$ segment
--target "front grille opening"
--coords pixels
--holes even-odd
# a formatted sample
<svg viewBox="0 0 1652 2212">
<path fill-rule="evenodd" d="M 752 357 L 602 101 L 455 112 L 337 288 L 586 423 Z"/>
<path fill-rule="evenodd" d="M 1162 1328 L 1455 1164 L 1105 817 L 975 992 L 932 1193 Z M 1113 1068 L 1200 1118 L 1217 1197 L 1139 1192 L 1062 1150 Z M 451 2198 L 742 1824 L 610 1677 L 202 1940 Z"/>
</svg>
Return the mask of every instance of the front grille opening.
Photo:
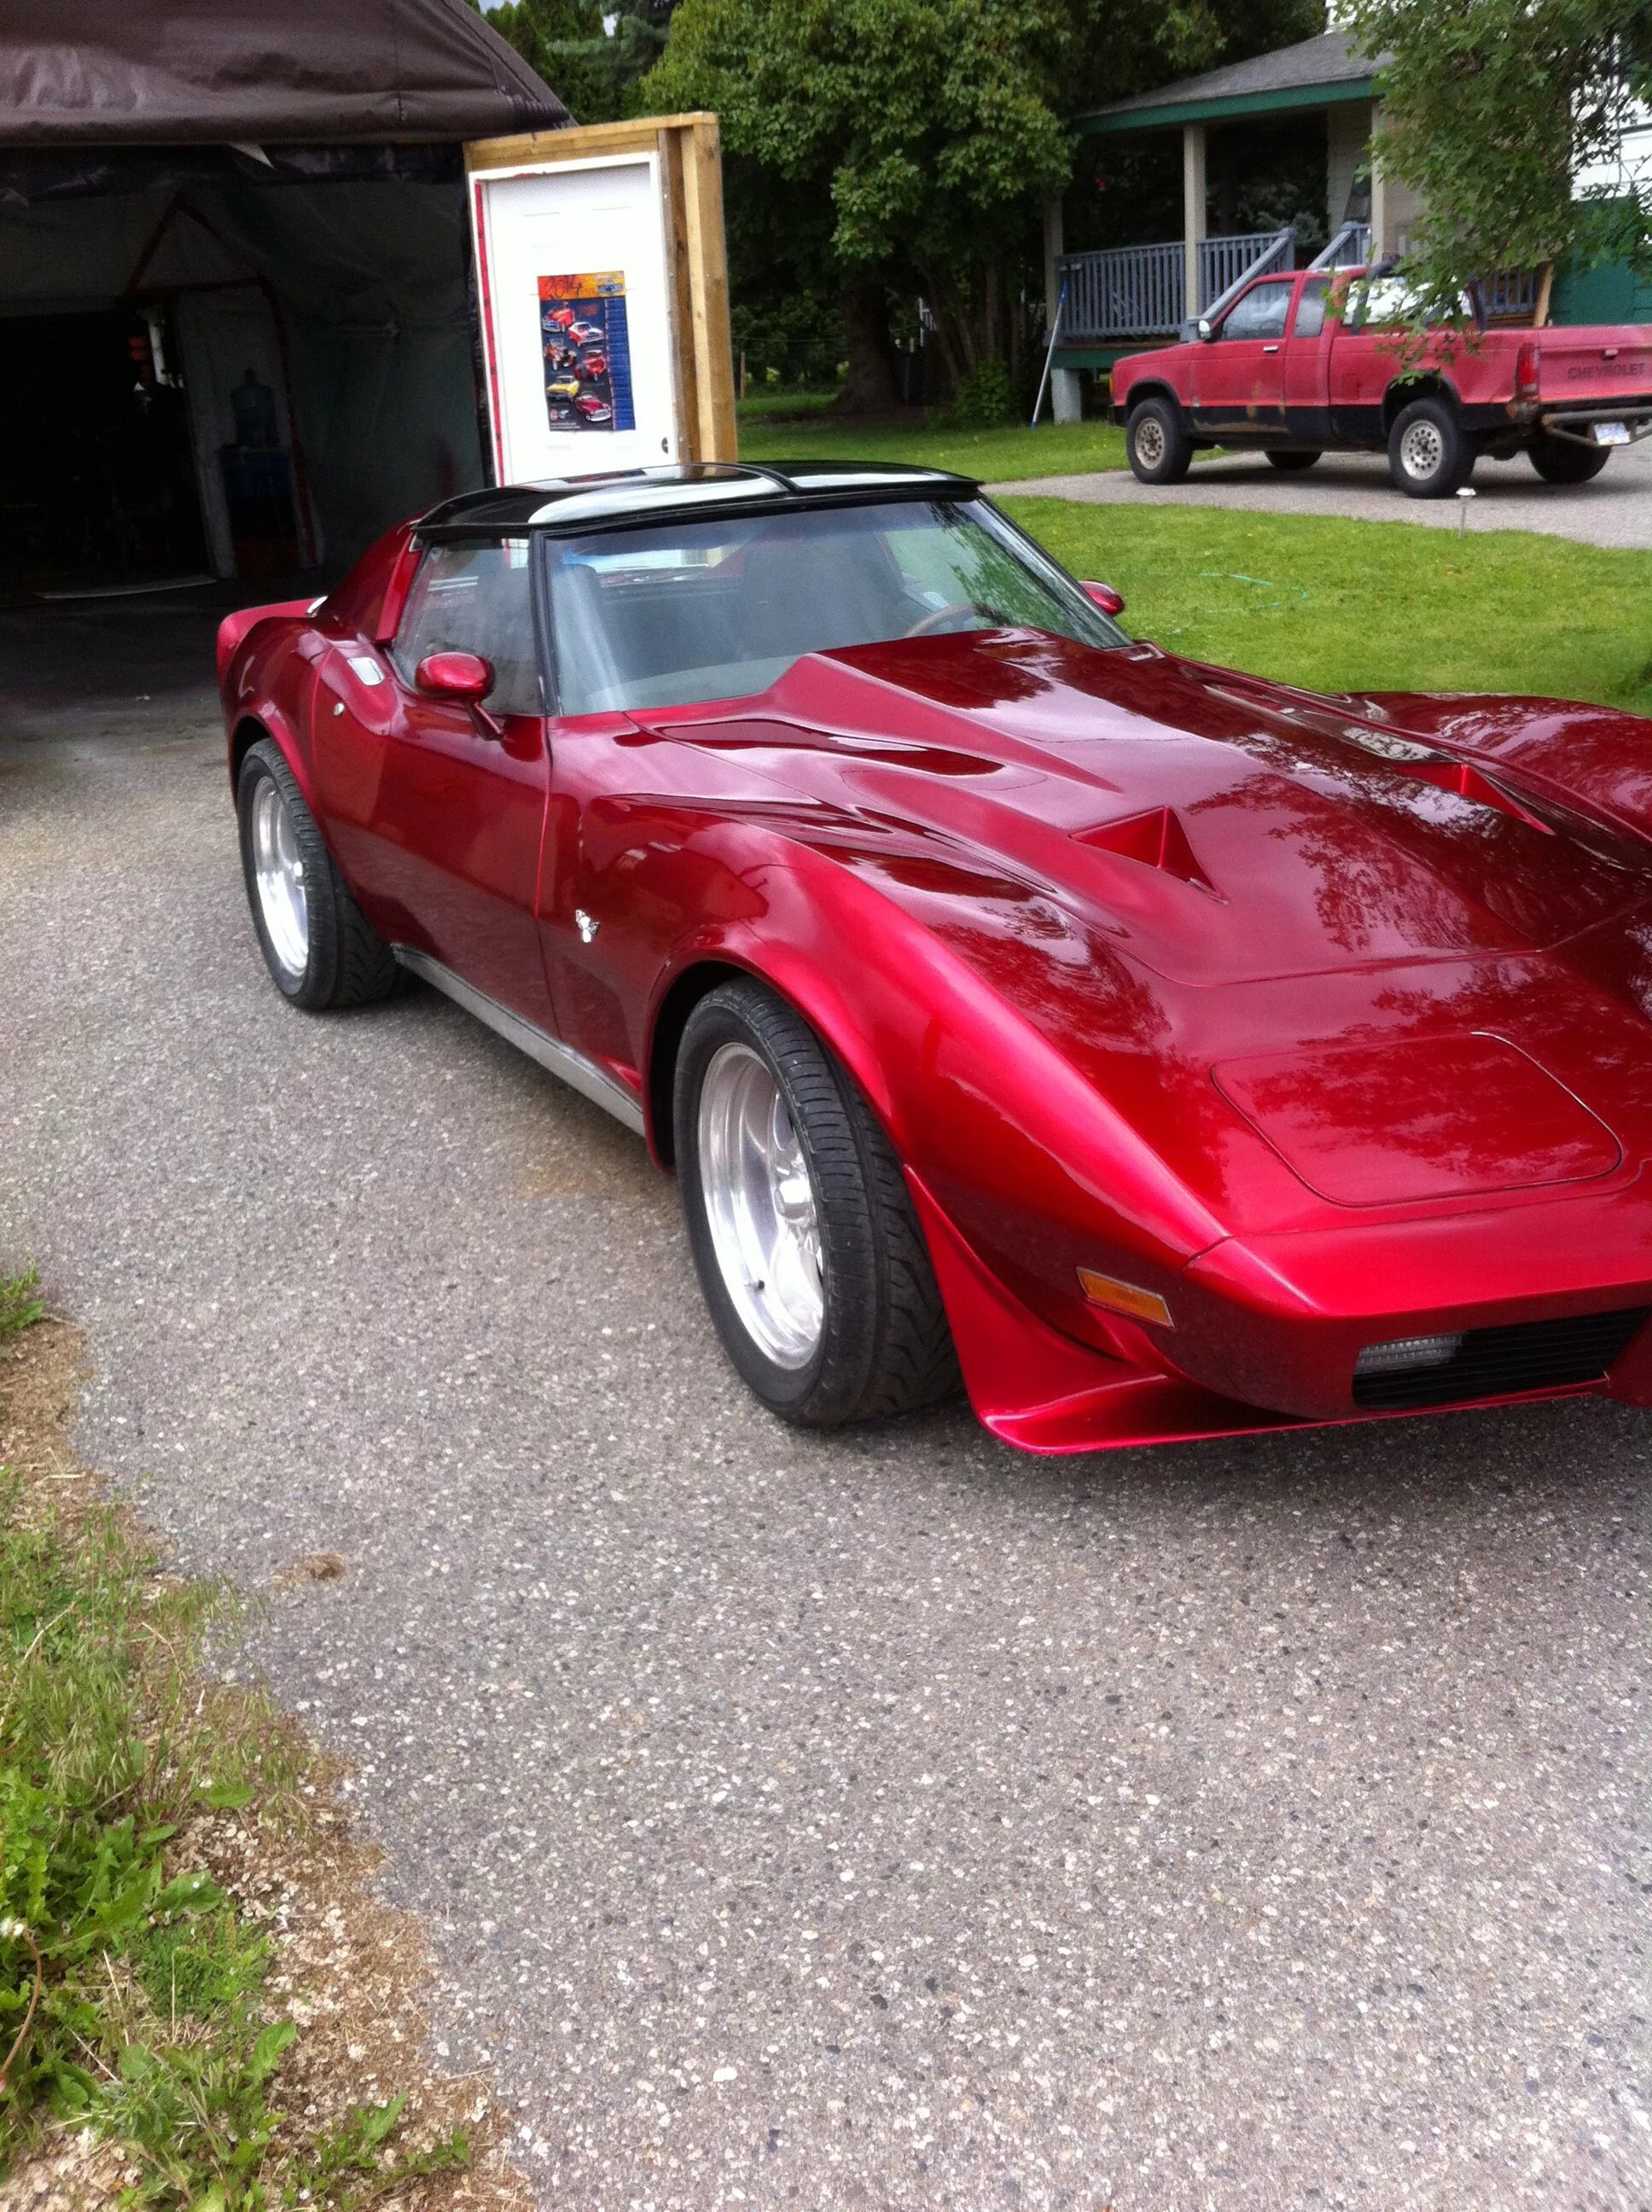
<svg viewBox="0 0 1652 2212">
<path fill-rule="evenodd" d="M 1637 1308 L 1544 1322 L 1470 1330 L 1457 1335 L 1419 1336 L 1365 1347 L 1356 1364 L 1352 1395 L 1356 1405 L 1368 1410 L 1408 1410 L 1587 1382 L 1600 1379 L 1649 1316 L 1652 1309 Z"/>
</svg>

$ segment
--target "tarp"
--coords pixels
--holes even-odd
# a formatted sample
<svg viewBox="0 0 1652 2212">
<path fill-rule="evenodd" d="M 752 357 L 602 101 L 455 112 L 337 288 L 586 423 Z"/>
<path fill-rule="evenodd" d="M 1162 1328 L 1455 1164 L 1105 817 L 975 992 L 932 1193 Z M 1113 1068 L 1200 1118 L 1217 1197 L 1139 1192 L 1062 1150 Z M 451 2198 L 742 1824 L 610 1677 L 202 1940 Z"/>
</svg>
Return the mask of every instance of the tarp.
<svg viewBox="0 0 1652 2212">
<path fill-rule="evenodd" d="M 452 142 L 563 126 L 571 118 L 557 96 L 464 0 L 7 0 L 0 11 L 0 145 L 26 146 Z"/>
</svg>

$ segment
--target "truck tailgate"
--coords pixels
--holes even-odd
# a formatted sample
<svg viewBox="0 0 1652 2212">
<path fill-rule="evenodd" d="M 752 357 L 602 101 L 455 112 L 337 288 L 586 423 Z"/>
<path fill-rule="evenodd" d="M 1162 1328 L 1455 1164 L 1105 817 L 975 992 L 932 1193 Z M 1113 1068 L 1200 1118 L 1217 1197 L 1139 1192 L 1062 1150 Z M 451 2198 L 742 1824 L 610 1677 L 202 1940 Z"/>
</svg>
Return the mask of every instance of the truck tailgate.
<svg viewBox="0 0 1652 2212">
<path fill-rule="evenodd" d="M 1652 392 L 1652 328 L 1643 326 L 1548 328 L 1539 334 L 1540 398 L 1545 405 L 1588 404 L 1604 398 L 1643 397 Z"/>
</svg>

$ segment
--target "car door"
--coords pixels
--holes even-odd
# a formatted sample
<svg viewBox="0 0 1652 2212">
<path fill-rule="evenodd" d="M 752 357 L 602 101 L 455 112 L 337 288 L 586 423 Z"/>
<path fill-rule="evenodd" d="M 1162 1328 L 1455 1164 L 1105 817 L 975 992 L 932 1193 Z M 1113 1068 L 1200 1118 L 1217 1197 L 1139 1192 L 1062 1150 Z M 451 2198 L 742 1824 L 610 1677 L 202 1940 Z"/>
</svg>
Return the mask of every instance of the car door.
<svg viewBox="0 0 1652 2212">
<path fill-rule="evenodd" d="M 1283 427 L 1285 400 L 1285 340 L 1291 305 L 1297 280 L 1292 276 L 1259 279 L 1224 314 L 1212 338 L 1200 346 L 1193 362 L 1194 421 L 1198 428 L 1215 430 L 1277 430 Z"/>
<path fill-rule="evenodd" d="M 535 914 L 549 769 L 526 539 L 477 539 L 430 546 L 423 554 L 388 653 L 358 640 L 331 649 L 320 668 L 314 716 L 318 781 L 327 830 L 344 872 L 381 933 L 448 968 L 465 982 L 543 1029 L 555 1029 Z M 421 690 L 416 671 L 428 655 L 440 651 L 475 653 L 493 665 L 495 682 L 479 710 Z"/>
<path fill-rule="evenodd" d="M 1329 271 L 1305 276 L 1297 297 L 1285 351 L 1284 408 L 1285 428 L 1292 438 L 1304 444 L 1322 445 L 1330 441 L 1329 371 L 1333 335 L 1326 319 L 1332 281 Z"/>
</svg>

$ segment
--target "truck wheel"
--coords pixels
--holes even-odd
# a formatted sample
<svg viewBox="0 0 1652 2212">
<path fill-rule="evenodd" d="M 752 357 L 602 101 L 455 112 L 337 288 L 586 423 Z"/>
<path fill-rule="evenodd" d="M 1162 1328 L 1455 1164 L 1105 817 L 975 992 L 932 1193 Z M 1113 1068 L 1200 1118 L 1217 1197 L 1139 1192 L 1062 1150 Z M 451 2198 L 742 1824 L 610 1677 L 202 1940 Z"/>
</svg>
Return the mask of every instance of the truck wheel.
<svg viewBox="0 0 1652 2212">
<path fill-rule="evenodd" d="M 1407 495 L 1416 498 L 1449 497 L 1469 481 L 1477 455 L 1449 404 L 1436 398 L 1422 398 L 1401 408 L 1388 434 L 1388 462 L 1393 480 Z"/>
<path fill-rule="evenodd" d="M 1144 483 L 1160 484 L 1181 482 L 1187 474 L 1193 450 L 1177 408 L 1164 398 L 1154 397 L 1142 401 L 1130 411 L 1126 429 L 1127 459 L 1133 475 Z"/>
<path fill-rule="evenodd" d="M 237 789 L 242 863 L 248 900 L 264 957 L 272 980 L 288 1000 L 307 1011 L 345 1007 L 386 997 L 397 988 L 399 972 L 389 947 L 361 913 L 333 862 L 297 782 L 277 745 L 267 737 L 252 744 L 240 767 Z"/>
<path fill-rule="evenodd" d="M 898 1158 L 853 1080 L 797 1012 L 760 984 L 744 979 L 719 987 L 695 1006 L 683 1035 L 674 1085 L 675 1156 L 691 1250 L 712 1316 L 736 1370 L 769 1408 L 794 1423 L 821 1426 L 892 1415 L 930 1406 L 957 1388 L 958 1372 L 945 1314 Z"/>
<path fill-rule="evenodd" d="M 1576 484 L 1591 481 L 1601 472 L 1611 456 L 1610 447 L 1592 448 L 1539 433 L 1527 451 L 1535 471 L 1546 482 L 1560 484 Z"/>
<path fill-rule="evenodd" d="M 1276 469 L 1286 472 L 1300 472 L 1314 466 L 1322 456 L 1320 451 L 1312 449 L 1269 449 L 1266 453 L 1267 461 Z"/>
</svg>

